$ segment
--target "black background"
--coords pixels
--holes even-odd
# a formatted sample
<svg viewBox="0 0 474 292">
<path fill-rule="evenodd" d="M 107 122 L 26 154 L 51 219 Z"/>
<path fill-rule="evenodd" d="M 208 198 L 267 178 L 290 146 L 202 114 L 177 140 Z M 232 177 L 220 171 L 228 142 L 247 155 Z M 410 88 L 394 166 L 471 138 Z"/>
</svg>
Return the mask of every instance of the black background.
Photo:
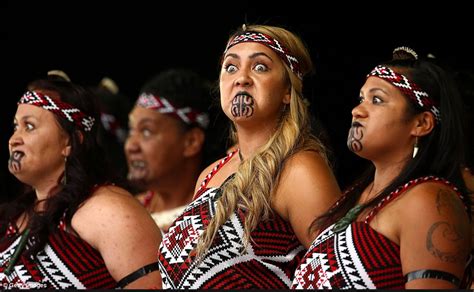
<svg viewBox="0 0 474 292">
<path fill-rule="evenodd" d="M 17 181 L 8 173 L 6 163 L 8 156 L 7 140 L 11 132 L 11 124 L 18 100 L 29 81 L 44 75 L 50 69 L 63 69 L 75 82 L 85 85 L 95 85 L 106 75 L 115 80 L 124 94 L 134 101 L 140 87 L 148 78 L 162 70 L 172 67 L 189 67 L 211 80 L 216 80 L 219 72 L 219 60 L 229 34 L 236 28 L 244 23 L 279 25 L 298 33 L 309 47 L 315 67 L 315 73 L 305 80 L 305 95 L 310 100 L 312 110 L 327 131 L 335 156 L 335 172 L 343 188 L 363 166 L 362 161 L 346 149 L 345 142 L 351 118 L 351 111 L 365 76 L 377 62 L 390 59 L 393 48 L 404 45 L 413 47 L 422 57 L 431 52 L 441 61 L 456 70 L 473 70 L 474 60 L 473 26 L 469 8 L 454 2 L 414 6 L 414 3 L 380 1 L 366 4 L 356 3 L 309 1 L 222 1 L 213 3 L 192 1 L 123 1 L 119 3 L 108 1 L 2 1 L 0 30 L 3 79 L 2 86 L 0 165 L 0 201 L 12 195 Z"/>
</svg>

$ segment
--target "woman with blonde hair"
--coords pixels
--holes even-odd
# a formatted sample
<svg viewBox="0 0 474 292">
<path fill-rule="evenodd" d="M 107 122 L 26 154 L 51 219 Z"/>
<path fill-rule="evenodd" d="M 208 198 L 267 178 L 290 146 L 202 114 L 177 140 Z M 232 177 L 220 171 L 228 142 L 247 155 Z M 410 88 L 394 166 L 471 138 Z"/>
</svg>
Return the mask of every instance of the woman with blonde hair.
<svg viewBox="0 0 474 292">
<path fill-rule="evenodd" d="M 164 288 L 181 288 L 190 289 L 221 288 L 230 289 L 243 288 L 288 289 L 296 265 L 314 237 L 308 230 L 311 222 L 339 198 L 340 190 L 326 158 L 324 145 L 312 135 L 308 107 L 302 95 L 303 76 L 313 68 L 308 51 L 301 40 L 294 34 L 280 27 L 258 25 L 244 26 L 230 37 L 223 55 L 219 83 L 221 107 L 231 122 L 231 141 L 237 148 L 222 159 L 206 168 L 200 175 L 193 200 L 170 228 L 160 247 L 159 259 Z"/>
</svg>

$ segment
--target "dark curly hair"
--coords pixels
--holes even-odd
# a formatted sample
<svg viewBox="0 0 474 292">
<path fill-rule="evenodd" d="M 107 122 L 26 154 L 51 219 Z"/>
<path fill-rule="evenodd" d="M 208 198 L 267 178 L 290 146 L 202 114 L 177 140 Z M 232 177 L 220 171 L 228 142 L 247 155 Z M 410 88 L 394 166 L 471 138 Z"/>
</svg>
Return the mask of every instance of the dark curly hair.
<svg viewBox="0 0 474 292">
<path fill-rule="evenodd" d="M 27 252 L 28 256 L 35 254 L 43 248 L 47 241 L 49 234 L 54 232 L 63 216 L 66 224 L 70 226 L 72 217 L 80 206 L 90 197 L 95 187 L 106 184 L 114 183 L 122 186 L 124 181 L 119 181 L 107 162 L 107 154 L 101 145 L 98 136 L 100 122 L 97 99 L 90 90 L 52 74 L 48 78 L 35 80 L 27 85 L 28 90 L 47 90 L 58 94 L 61 101 L 71 104 L 89 116 L 94 117 L 96 122 L 90 131 L 84 132 L 74 124 L 59 116 L 55 116 L 61 127 L 69 136 L 71 143 L 71 152 L 67 159 L 65 171 L 65 185 L 58 182 L 58 186 L 50 191 L 48 198 L 43 201 L 45 208 L 41 211 L 35 211 L 35 206 L 38 204 L 34 190 L 28 188 L 13 201 L 0 205 L 0 234 L 5 234 L 8 224 L 14 222 L 22 214 L 26 212 L 29 219 L 30 238 L 34 238 L 32 246 Z"/>
</svg>

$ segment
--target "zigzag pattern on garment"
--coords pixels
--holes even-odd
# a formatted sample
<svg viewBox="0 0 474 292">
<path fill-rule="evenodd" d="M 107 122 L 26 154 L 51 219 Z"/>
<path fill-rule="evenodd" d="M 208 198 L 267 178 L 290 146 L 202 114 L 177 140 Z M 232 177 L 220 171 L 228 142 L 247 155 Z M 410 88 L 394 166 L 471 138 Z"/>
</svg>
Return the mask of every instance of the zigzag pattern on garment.
<svg viewBox="0 0 474 292">
<path fill-rule="evenodd" d="M 245 211 L 239 209 L 219 228 L 213 243 L 199 261 L 190 253 L 195 247 L 199 237 L 214 215 L 219 193 L 219 188 L 207 189 L 192 203 L 186 209 L 181 216 L 176 219 L 173 225 L 165 236 L 160 247 L 159 259 L 164 288 L 179 289 L 216 289 L 223 288 L 228 289 L 249 288 L 288 288 L 291 282 L 290 278 L 304 250 L 297 240 L 289 224 L 279 217 L 259 225 L 256 231 L 251 234 L 253 240 L 244 250 L 243 239 L 244 233 Z"/>
</svg>

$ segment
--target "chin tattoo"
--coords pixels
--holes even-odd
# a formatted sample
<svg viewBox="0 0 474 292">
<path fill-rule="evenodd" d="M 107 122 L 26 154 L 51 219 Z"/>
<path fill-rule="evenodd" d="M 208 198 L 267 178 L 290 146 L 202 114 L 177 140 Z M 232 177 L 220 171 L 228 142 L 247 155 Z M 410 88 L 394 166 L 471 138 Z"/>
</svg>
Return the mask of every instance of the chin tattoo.
<svg viewBox="0 0 474 292">
<path fill-rule="evenodd" d="M 240 95 L 235 97 L 232 101 L 232 103 L 231 112 L 234 117 L 250 117 L 253 115 L 254 111 L 254 101 L 252 97 L 244 95 Z"/>
<path fill-rule="evenodd" d="M 351 127 L 347 141 L 347 145 L 349 149 L 353 152 L 358 152 L 362 150 L 363 148 L 361 141 L 363 137 L 363 133 L 361 127 L 360 127 L 354 126 L 356 127 Z"/>
</svg>

